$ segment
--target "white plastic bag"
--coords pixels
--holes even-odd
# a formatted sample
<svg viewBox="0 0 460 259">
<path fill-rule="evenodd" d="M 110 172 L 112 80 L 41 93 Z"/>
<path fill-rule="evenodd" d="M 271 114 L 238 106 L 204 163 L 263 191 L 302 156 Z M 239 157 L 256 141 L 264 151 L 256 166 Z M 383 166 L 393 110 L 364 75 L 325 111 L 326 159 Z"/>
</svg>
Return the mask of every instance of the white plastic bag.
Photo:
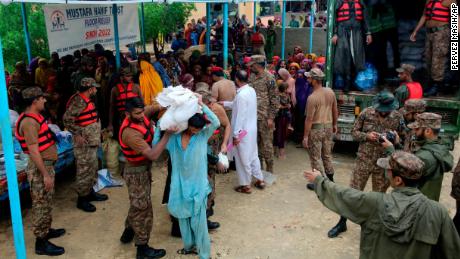
<svg viewBox="0 0 460 259">
<path fill-rule="evenodd" d="M 200 107 L 198 103 L 198 99 L 193 92 L 192 93 L 189 89 L 185 89 L 181 85 L 174 87 L 169 87 L 165 89 L 159 94 L 157 98 L 157 102 L 163 107 L 167 107 L 167 111 L 164 113 L 159 122 L 161 130 L 165 130 L 171 127 L 175 126 L 179 128 L 179 132 L 184 131 L 188 126 L 188 119 L 192 117 L 196 113 L 201 111 Z"/>
<path fill-rule="evenodd" d="M 227 156 L 228 155 L 222 154 L 224 153 L 219 153 L 218 155 L 219 161 L 217 162 L 221 163 L 224 168 L 227 169 L 229 168 L 229 160 Z"/>
</svg>

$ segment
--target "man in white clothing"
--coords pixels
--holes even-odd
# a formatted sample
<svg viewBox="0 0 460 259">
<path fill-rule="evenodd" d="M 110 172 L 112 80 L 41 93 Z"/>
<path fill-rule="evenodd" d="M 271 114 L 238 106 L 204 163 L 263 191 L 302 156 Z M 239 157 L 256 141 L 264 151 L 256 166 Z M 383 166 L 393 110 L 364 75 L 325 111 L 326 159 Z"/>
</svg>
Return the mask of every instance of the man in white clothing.
<svg viewBox="0 0 460 259">
<path fill-rule="evenodd" d="M 232 108 L 232 117 L 231 121 L 232 129 L 233 143 L 235 147 L 231 152 L 230 156 L 234 158 L 239 182 L 239 186 L 235 188 L 235 191 L 248 194 L 251 193 L 251 185 L 252 177 L 256 178 L 254 186 L 260 189 L 264 189 L 265 185 L 258 156 L 257 133 L 257 99 L 255 90 L 247 84 L 248 76 L 247 72 L 241 70 L 236 73 L 237 94 L 233 102 L 223 102 L 225 107 Z M 246 131 L 247 133 L 243 138 L 239 138 L 240 133 Z"/>
</svg>

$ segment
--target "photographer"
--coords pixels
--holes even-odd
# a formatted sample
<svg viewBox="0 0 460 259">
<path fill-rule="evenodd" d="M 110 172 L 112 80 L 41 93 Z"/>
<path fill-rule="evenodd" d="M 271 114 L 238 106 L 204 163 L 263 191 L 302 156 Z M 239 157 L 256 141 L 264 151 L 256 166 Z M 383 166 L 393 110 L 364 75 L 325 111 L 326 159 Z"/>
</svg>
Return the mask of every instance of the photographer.
<svg viewBox="0 0 460 259">
<path fill-rule="evenodd" d="M 439 201 L 442 184 L 443 176 L 445 172 L 449 172 L 453 167 L 453 156 L 450 154 L 448 146 L 444 145 L 439 137 L 439 133 L 441 129 L 441 115 L 425 112 L 416 117 L 416 121 L 407 126 L 415 132 L 416 139 L 415 144 L 420 147 L 413 153 L 424 162 L 421 181 L 419 187 L 422 193 L 432 200 Z M 395 149 L 393 144 L 384 137 L 384 142 L 382 145 L 388 153 L 393 153 Z"/>
<path fill-rule="evenodd" d="M 396 110 L 399 107 L 397 99 L 389 92 L 384 90 L 376 95 L 373 106 L 367 108 L 363 110 L 355 121 L 352 133 L 354 140 L 360 142 L 354 169 L 350 182 L 350 187 L 363 191 L 368 179 L 372 174 L 372 190 L 378 192 L 384 192 L 388 189 L 389 184 L 384 175 L 384 171 L 376 165 L 378 159 L 385 156 L 385 150 L 379 142 L 379 139 L 382 134 L 398 130 L 404 119 L 402 115 Z M 347 231 L 346 222 L 346 218 L 341 217 L 340 222 L 327 233 L 330 238 L 336 237 L 342 232 Z"/>
</svg>

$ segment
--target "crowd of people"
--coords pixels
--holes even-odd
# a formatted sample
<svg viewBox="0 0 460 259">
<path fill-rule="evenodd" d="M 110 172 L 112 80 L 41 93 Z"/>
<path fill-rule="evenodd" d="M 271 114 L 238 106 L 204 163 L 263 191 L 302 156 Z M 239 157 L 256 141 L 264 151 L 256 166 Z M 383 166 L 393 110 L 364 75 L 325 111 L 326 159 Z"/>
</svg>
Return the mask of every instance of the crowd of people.
<svg viewBox="0 0 460 259">
<path fill-rule="evenodd" d="M 97 150 L 101 144 L 101 131 L 109 132 L 119 145 L 126 162 L 122 173 L 129 193 L 130 207 L 120 241 L 126 243 L 135 242 L 138 258 L 159 258 L 165 256 L 166 250 L 153 248 L 148 245 L 152 227 L 153 215 L 151 197 L 151 161 L 157 159 L 165 149 L 169 155 L 168 174 L 162 203 L 167 203 L 172 222 L 171 235 L 182 238 L 184 247 L 176 252 L 180 254 L 196 254 L 203 259 L 210 258 L 211 241 L 208 233 L 221 225 L 210 220 L 214 212 L 216 192 L 215 174 L 229 172 L 219 157 L 225 153 L 233 161 L 239 184 L 233 190 L 243 194 L 251 194 L 253 187 L 263 190 L 266 186 L 263 170 L 274 174 L 275 156 L 286 160 L 285 143 L 289 140 L 308 150 L 312 169 L 304 173 L 309 182 L 307 188 L 315 191 L 325 206 L 341 215 L 339 222 L 327 234 L 332 239 L 347 230 L 347 219 L 362 226 L 361 258 L 383 258 L 389 250 L 397 258 L 454 258 L 460 251 L 460 164 L 454 171 L 452 195 L 457 201 L 457 212 L 452 222 L 444 207 L 438 203 L 444 174 L 454 169 L 454 162 L 448 148 L 439 138 L 442 116 L 427 112 L 421 85 L 411 79 L 416 67 L 404 63 L 396 70 L 402 83 L 394 94 L 385 89 L 376 95 L 373 104 L 358 115 L 351 133 L 359 145 L 356 162 L 350 181 L 351 189 L 335 184 L 332 157 L 333 139 L 338 127 L 338 106 L 335 94 L 331 89 L 323 87 L 325 58 L 302 50 L 298 45 L 285 61 L 273 54 L 274 34 L 262 35 L 259 30 L 262 26 L 261 20 L 253 34 L 244 16 L 232 22 L 231 50 L 234 54 L 229 56 L 227 69 L 223 68 L 223 55 L 203 55 L 198 49 L 186 57 L 184 49 L 200 43 L 205 29 L 206 19 L 193 20 L 172 43 L 172 51 L 153 57 L 148 53 L 139 54 L 136 62 L 127 55 L 122 56 L 121 68 L 117 71 L 113 53 L 96 44 L 93 50 L 84 49 L 63 57 L 53 53 L 50 61 L 38 57 L 28 65 L 19 61 L 8 80 L 10 108 L 22 113 L 16 124 L 15 134 L 24 152 L 30 155 L 28 174 L 33 202 L 32 225 L 36 237 L 35 250 L 36 254 L 57 255 L 65 253 L 64 249 L 48 240 L 64 235 L 65 229 L 51 229 L 51 214 L 54 185 L 54 164 L 57 159 L 56 144 L 47 123 L 56 124 L 72 133 L 76 163 L 77 208 L 88 213 L 97 211 L 92 201 L 106 201 L 109 196 L 92 191 L 98 168 Z M 165 111 L 156 98 L 165 88 L 180 85 L 193 92 L 202 111 L 189 118 L 187 128 L 180 132 L 176 126 L 161 130 L 159 123 Z M 344 22 L 336 27 L 333 43 L 343 50 L 336 52 L 336 59 L 341 58 L 341 66 L 364 62 L 364 34 L 369 45 L 372 41 L 372 35 L 357 31 L 350 35 L 347 26 L 364 22 L 365 16 L 358 7 L 357 13 L 342 12 L 339 17 Z M 213 27 L 214 40 L 221 43 L 222 21 L 218 19 Z M 237 46 L 252 43 L 251 56 L 244 51 L 237 55 Z M 353 39 L 357 34 L 362 42 L 355 48 L 348 46 L 347 37 Z M 371 175 L 373 193 L 362 193 Z M 353 71 L 337 67 L 337 71 L 346 77 Z M 275 22 L 269 22 L 268 33 L 275 26 Z M 395 190 L 386 193 L 390 185 Z"/>
<path fill-rule="evenodd" d="M 220 227 L 219 223 L 208 220 L 214 213 L 215 195 L 215 173 L 228 171 L 218 161 L 219 152 L 233 157 L 240 185 L 234 190 L 250 195 L 252 186 L 261 189 L 266 188 L 262 169 L 273 173 L 275 153 L 282 159 L 286 158 L 285 145 L 290 135 L 297 134 L 296 141 L 300 144 L 303 134 L 304 112 L 308 96 L 313 88 L 309 83 L 307 70 L 323 67 L 313 55 L 305 56 L 299 46 L 289 61 L 282 61 L 276 56 L 268 63 L 264 55 L 245 56 L 225 71 L 222 67 L 222 55 L 207 56 L 195 51 L 186 61 L 184 50 L 169 52 L 154 59 L 147 53 L 138 54 L 138 61 L 131 60 L 127 54 L 122 56 L 121 67 L 117 72 L 113 53 L 96 44 L 94 50 L 85 49 L 60 58 L 54 52 L 50 61 L 37 57 L 28 65 L 19 61 L 8 80 L 8 90 L 11 109 L 21 113 L 16 123 L 15 134 L 24 152 L 30 156 L 28 172 L 33 202 L 32 214 L 37 254 L 59 255 L 64 253 L 64 248 L 55 245 L 48 240 L 63 235 L 66 230 L 51 228 L 51 204 L 54 187 L 54 173 L 53 166 L 57 159 L 56 143 L 48 124 L 54 124 L 72 134 L 76 168 L 77 208 L 89 213 L 97 211 L 93 201 L 106 201 L 109 196 L 95 192 L 91 187 L 96 183 L 99 166 L 97 151 L 101 145 L 102 132 L 109 132 L 119 144 L 126 163 L 123 173 L 130 198 L 130 207 L 121 241 L 125 244 L 135 240 L 140 258 L 157 258 L 165 255 L 165 250 L 148 247 L 152 218 L 150 188 L 151 160 L 155 160 L 165 148 L 169 155 L 168 178 L 163 201 L 168 204 L 172 220 L 172 235 L 183 237 L 185 247 L 177 252 L 184 254 L 199 253 L 201 258 L 208 258 L 210 251 L 208 231 Z M 165 110 L 155 98 L 164 88 L 179 84 L 196 93 L 204 112 L 189 119 L 187 130 L 177 134 L 175 127 L 162 132 L 150 121 L 158 122 Z M 228 150 L 227 143 L 233 144 L 233 151 Z"/>
</svg>

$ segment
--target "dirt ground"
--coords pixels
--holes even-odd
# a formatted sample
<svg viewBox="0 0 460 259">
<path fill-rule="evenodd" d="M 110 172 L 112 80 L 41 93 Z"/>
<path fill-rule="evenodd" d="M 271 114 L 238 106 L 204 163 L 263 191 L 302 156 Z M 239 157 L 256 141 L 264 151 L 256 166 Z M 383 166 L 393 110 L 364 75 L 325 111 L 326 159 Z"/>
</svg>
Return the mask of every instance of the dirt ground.
<svg viewBox="0 0 460 259">
<path fill-rule="evenodd" d="M 349 259 L 358 257 L 359 249 L 360 227 L 352 223 L 348 223 L 348 231 L 336 239 L 329 239 L 326 233 L 338 221 L 338 216 L 321 205 L 314 193 L 305 189 L 306 180 L 302 176 L 303 169 L 309 168 L 309 161 L 305 150 L 289 145 L 287 151 L 287 160 L 276 160 L 275 171 L 278 180 L 264 191 L 255 190 L 249 195 L 237 193 L 232 189 L 236 182 L 235 172 L 217 176 L 217 196 L 215 214 L 211 219 L 221 223 L 221 228 L 211 233 L 212 247 L 212 258 L 250 259 L 333 258 Z M 124 245 L 120 243 L 119 238 L 123 230 L 129 204 L 126 187 L 106 189 L 102 191 L 110 196 L 108 202 L 96 203 L 97 211 L 91 215 L 75 208 L 76 196 L 71 187 L 72 180 L 64 180 L 57 184 L 53 214 L 53 227 L 64 227 L 67 231 L 66 235 L 52 241 L 66 248 L 66 254 L 57 258 L 79 259 L 112 258 L 135 258 L 135 248 L 133 244 Z M 166 206 L 160 204 L 166 177 L 165 168 L 155 167 L 153 187 L 154 225 L 149 245 L 166 249 L 168 258 L 196 258 L 192 256 L 180 256 L 175 252 L 182 247 L 181 239 L 169 236 L 171 226 Z M 355 157 L 350 152 L 349 146 L 345 145 L 334 156 L 337 183 L 344 185 L 348 184 Z M 15 258 L 11 224 L 10 220 L 1 220 L 0 225 L 0 258 Z M 34 238 L 30 227 L 31 222 L 29 209 L 23 210 L 27 252 L 28 258 L 44 258 L 34 255 Z M 441 203 L 447 207 L 452 216 L 455 211 L 454 200 L 449 196 L 452 173 L 444 178 Z M 457 161 L 460 150 L 458 142 L 454 159 Z"/>
</svg>

